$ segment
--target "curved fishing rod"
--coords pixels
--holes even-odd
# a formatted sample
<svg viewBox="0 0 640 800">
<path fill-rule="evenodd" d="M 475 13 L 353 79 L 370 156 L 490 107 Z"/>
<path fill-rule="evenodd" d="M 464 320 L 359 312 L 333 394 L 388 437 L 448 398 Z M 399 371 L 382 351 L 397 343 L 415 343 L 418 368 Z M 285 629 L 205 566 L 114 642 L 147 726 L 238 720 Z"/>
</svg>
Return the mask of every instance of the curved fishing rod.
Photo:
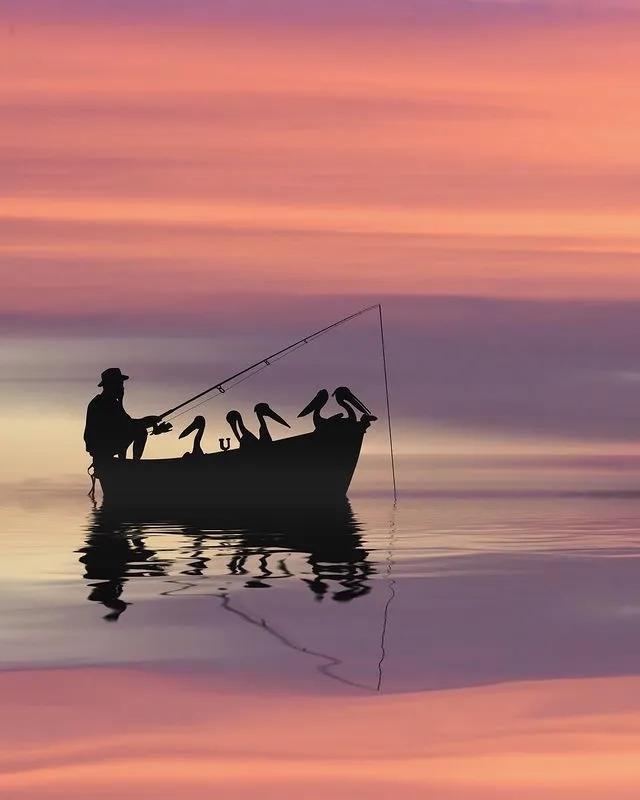
<svg viewBox="0 0 640 800">
<path fill-rule="evenodd" d="M 161 414 L 158 418 L 163 419 L 173 413 L 212 392 L 217 391 L 222 394 L 226 391 L 225 386 L 240 377 L 259 367 L 270 366 L 270 362 L 277 359 L 302 346 L 329 331 L 373 309 L 380 308 L 380 304 L 376 304 L 360 310 L 336 322 L 310 334 L 239 371 L 227 378 L 213 385 Z"/>
</svg>

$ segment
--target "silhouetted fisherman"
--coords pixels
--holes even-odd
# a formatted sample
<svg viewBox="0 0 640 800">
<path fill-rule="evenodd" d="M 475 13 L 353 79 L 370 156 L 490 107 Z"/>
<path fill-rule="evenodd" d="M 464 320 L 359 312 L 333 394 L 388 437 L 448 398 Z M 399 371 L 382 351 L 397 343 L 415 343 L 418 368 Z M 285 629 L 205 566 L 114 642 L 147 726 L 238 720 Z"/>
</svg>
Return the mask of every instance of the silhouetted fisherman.
<svg viewBox="0 0 640 800">
<path fill-rule="evenodd" d="M 116 455 L 125 459 L 128 447 L 133 444 L 133 459 L 141 459 L 147 439 L 147 429 L 152 428 L 156 434 L 172 429 L 169 423 L 160 423 L 160 416 L 147 416 L 140 419 L 132 419 L 123 408 L 124 382 L 130 377 L 123 374 L 120 369 L 111 367 L 103 371 L 98 386 L 102 388 L 102 392 L 92 399 L 88 405 L 84 438 L 87 450 L 95 460 L 111 458 Z"/>
</svg>

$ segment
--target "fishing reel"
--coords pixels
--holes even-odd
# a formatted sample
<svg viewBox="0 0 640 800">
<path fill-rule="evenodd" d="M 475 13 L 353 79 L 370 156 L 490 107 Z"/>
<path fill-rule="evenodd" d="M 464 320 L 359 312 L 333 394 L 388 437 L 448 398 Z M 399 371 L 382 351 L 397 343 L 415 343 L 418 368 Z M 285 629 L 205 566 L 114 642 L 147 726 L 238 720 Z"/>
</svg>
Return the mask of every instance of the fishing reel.
<svg viewBox="0 0 640 800">
<path fill-rule="evenodd" d="M 151 435 L 159 435 L 171 431 L 173 426 L 170 422 L 161 422 L 153 425 Z"/>
</svg>

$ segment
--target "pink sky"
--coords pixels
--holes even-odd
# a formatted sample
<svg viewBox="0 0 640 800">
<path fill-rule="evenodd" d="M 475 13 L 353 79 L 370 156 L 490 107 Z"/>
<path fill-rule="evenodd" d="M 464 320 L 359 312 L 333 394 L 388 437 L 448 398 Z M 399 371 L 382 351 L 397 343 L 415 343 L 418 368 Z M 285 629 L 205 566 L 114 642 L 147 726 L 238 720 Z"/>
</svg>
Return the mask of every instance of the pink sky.
<svg viewBox="0 0 640 800">
<path fill-rule="evenodd" d="M 640 376 L 636 368 L 638 331 L 640 293 L 639 3 L 631 2 L 433 2 L 346 0 L 322 3 L 255 0 L 140 0 L 63 3 L 9 0 L 0 35 L 0 326 L 22 320 L 45 336 L 12 340 L 0 355 L 10 451 L 3 480 L 18 480 L 56 469 L 82 473 L 81 415 L 102 367 L 119 363 L 134 376 L 127 407 L 153 413 L 201 388 L 203 374 L 217 378 L 369 301 L 386 303 L 398 452 L 471 452 L 484 464 L 486 452 L 607 452 L 634 448 Z M 587 800 L 637 797 L 640 712 L 637 678 L 574 679 L 373 697 L 323 698 L 135 670 L 87 668 L 6 672 L 0 676 L 0 793 L 18 799 L 121 798 L 133 790 L 140 798 L 223 797 L 377 798 L 430 796 L 460 800 Z M 382 407 L 378 344 L 365 327 L 283 374 L 276 373 L 255 389 L 294 413 L 318 387 L 319 365 L 349 383 L 354 362 L 368 401 Z M 588 479 L 579 473 L 580 488 L 603 485 L 601 462 L 595 461 Z M 24 430 L 44 443 L 37 460 L 24 444 Z M 522 466 L 515 458 L 497 478 L 504 486 Z M 180 340 L 181 327 L 204 330 L 208 338 Z M 171 314 L 177 322 L 162 341 L 153 336 Z M 132 337 L 138 324 L 149 339 Z M 610 488 L 626 486 L 616 473 Z"/>
<path fill-rule="evenodd" d="M 132 5 L 136 24 L 88 16 L 57 23 L 26 14 L 2 30 L 0 84 L 4 120 L 0 132 L 0 269 L 4 275 L 0 313 L 73 316 L 119 309 L 155 314 L 180 305 L 210 306 L 220 294 L 249 291 L 267 294 L 464 294 L 530 297 L 640 297 L 638 193 L 639 25 L 635 16 L 586 16 L 583 3 L 563 4 L 572 11 L 551 21 L 545 14 L 492 4 L 414 25 L 399 20 L 388 28 L 365 15 L 366 26 L 258 24 L 249 3 L 245 25 L 220 20 L 201 25 L 164 3 L 161 25 L 144 24 L 144 3 Z"/>
<path fill-rule="evenodd" d="M 0 273 L 0 330 L 45 334 L 52 346 L 8 348 L 2 366 L 7 386 L 51 375 L 85 386 L 94 381 L 96 342 L 88 341 L 83 359 L 71 359 L 53 336 L 126 335 L 108 348 L 108 363 L 121 364 L 142 381 L 163 380 L 168 395 L 184 380 L 197 391 L 203 374 L 226 372 L 368 303 L 384 302 L 398 417 L 433 420 L 466 442 L 469 430 L 532 437 L 627 441 L 637 418 L 637 307 L 619 301 L 640 301 L 640 151 L 637 146 L 640 15 L 607 3 L 446 3 L 389 3 L 354 0 L 323 6 L 323 23 L 310 21 L 318 6 L 302 3 L 272 2 L 272 17 L 254 0 L 217 5 L 137 2 L 64 4 L 14 2 L 0 35 Z M 214 337 L 224 362 L 213 367 L 210 343 L 184 344 L 187 361 L 165 342 L 137 357 L 129 335 L 141 331 L 174 336 L 196 331 Z M 351 364 L 373 350 L 348 338 Z M 222 341 L 227 334 L 257 336 L 248 348 Z M 318 366 L 309 365 L 309 385 Z"/>
</svg>

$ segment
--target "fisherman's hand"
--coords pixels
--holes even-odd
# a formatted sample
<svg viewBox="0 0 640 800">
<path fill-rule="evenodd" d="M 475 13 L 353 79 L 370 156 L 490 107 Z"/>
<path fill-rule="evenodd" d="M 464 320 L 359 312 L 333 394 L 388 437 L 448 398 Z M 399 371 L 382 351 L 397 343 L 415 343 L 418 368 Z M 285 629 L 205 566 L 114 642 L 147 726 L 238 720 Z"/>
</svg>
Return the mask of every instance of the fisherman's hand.
<svg viewBox="0 0 640 800">
<path fill-rule="evenodd" d="M 141 424 L 146 428 L 151 428 L 158 425 L 161 422 L 162 418 L 161 416 L 152 415 L 148 415 L 136 421 Z"/>
<path fill-rule="evenodd" d="M 172 429 L 172 424 L 169 422 L 161 422 L 157 423 L 154 423 L 152 431 L 152 435 L 159 435 L 163 433 L 170 432 Z"/>
</svg>

